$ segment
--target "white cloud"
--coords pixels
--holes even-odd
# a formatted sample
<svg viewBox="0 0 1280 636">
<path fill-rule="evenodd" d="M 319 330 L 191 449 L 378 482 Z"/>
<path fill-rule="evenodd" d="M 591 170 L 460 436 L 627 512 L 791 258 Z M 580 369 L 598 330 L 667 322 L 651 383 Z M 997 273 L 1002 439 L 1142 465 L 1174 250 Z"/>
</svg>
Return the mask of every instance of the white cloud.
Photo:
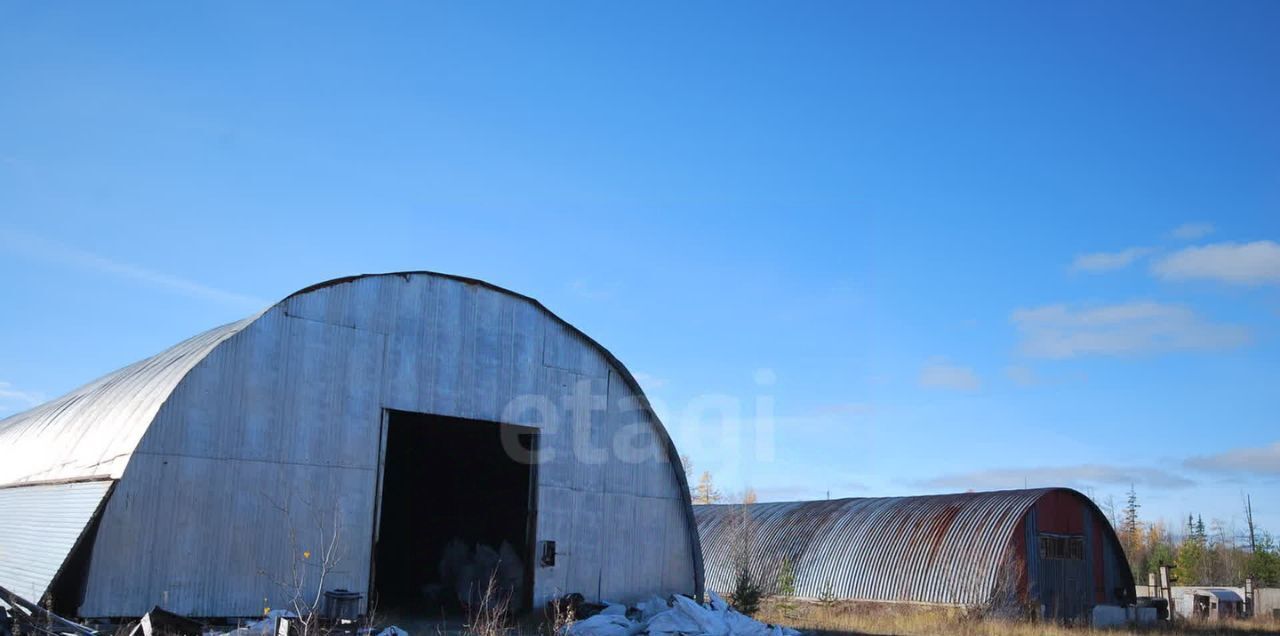
<svg viewBox="0 0 1280 636">
<path fill-rule="evenodd" d="M 968 367 L 954 365 L 942 358 L 936 358 L 927 362 L 922 369 L 919 378 L 920 385 L 924 387 L 968 391 L 974 391 L 980 388 L 981 382 L 978 376 Z"/>
<path fill-rule="evenodd" d="M 1249 341 L 1249 331 L 1242 326 L 1209 322 L 1185 306 L 1147 301 L 1136 301 L 1120 304 L 1085 307 L 1070 307 L 1066 303 L 1014 310 L 1011 319 L 1021 336 L 1020 349 L 1025 355 L 1042 358 L 1068 358 L 1086 355 L 1117 355 L 1199 350 L 1221 350 L 1239 346 Z"/>
<path fill-rule="evenodd" d="M 1144 257 L 1152 251 L 1148 248 L 1140 247 L 1133 247 L 1117 252 L 1101 252 L 1076 255 L 1071 267 L 1073 271 L 1100 272 L 1121 269 L 1127 267 L 1140 258 Z"/>
<path fill-rule="evenodd" d="M 1231 474 L 1250 474 L 1270 476 L 1280 476 L 1280 441 L 1266 446 L 1238 448 L 1219 453 L 1188 458 L 1184 463 L 1185 467 L 1208 472 Z"/>
<path fill-rule="evenodd" d="M 215 288 L 177 276 L 106 258 L 99 255 L 29 234 L 0 229 L 0 245 L 9 251 L 26 255 L 32 258 L 107 274 L 161 288 L 191 297 L 240 306 L 260 307 L 270 304 L 259 299 Z"/>
<path fill-rule="evenodd" d="M 1185 248 L 1155 262 L 1152 266 L 1153 273 L 1162 278 L 1170 280 L 1205 279 L 1240 285 L 1280 284 L 1280 244 L 1267 240 L 1241 244 L 1228 242 Z"/>
<path fill-rule="evenodd" d="M 1184 240 L 1194 240 L 1200 238 L 1212 233 L 1215 229 L 1211 223 L 1199 222 L 1193 222 L 1189 223 L 1185 223 L 1170 231 L 1169 234 L 1172 238 Z"/>
<path fill-rule="evenodd" d="M 665 386 L 669 383 L 668 379 L 641 372 L 637 372 L 632 375 L 645 391 L 651 391 L 659 389 Z"/>
<path fill-rule="evenodd" d="M 0 409 L 24 408 L 28 408 L 44 402 L 45 398 L 42 393 L 22 390 L 5 381 L 0 381 Z"/>
<path fill-rule="evenodd" d="M 927 488 L 962 490 L 993 490 L 1014 488 L 1063 486 L 1080 488 L 1092 485 L 1118 485 L 1141 484 L 1156 488 L 1169 489 L 1189 487 L 1195 484 L 1192 480 L 1157 468 L 1145 467 L 1124 467 L 1100 464 L 1082 464 L 1069 466 L 991 469 L 944 475 L 916 482 L 915 485 Z"/>
<path fill-rule="evenodd" d="M 1024 365 L 1009 365 L 1005 370 L 1007 377 L 1016 384 L 1023 387 L 1034 386 L 1040 383 L 1041 379 L 1034 369 Z"/>
</svg>

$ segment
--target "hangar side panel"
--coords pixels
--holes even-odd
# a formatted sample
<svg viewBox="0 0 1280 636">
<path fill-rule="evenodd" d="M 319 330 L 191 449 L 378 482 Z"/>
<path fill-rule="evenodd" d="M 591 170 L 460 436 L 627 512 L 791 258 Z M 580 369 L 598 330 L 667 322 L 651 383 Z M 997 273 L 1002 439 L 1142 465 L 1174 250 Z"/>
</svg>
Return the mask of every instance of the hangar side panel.
<svg viewBox="0 0 1280 636">
<path fill-rule="evenodd" d="M 378 396 L 385 345 L 384 335 L 291 317 L 274 310 L 210 354 L 182 382 L 158 414 L 107 505 L 92 554 L 81 616 L 139 616 L 157 605 L 191 616 L 256 616 L 264 605 L 279 606 L 288 598 L 287 581 L 293 564 L 322 554 L 327 535 L 337 532 L 343 557 L 330 579 L 332 586 L 367 590 L 378 441 L 381 419 Z"/>
<path fill-rule="evenodd" d="M 35 485 L 0 489 L 0 565 L 0 586 L 36 603 L 42 599 L 99 508 L 113 482 L 109 480 Z"/>
<path fill-rule="evenodd" d="M 371 541 L 372 497 L 360 495 L 373 489 L 371 470 L 172 455 L 138 454 L 128 470 L 140 479 L 124 479 L 109 501 L 92 559 L 85 600 L 78 612 L 85 617 L 138 616 L 158 605 L 184 615 L 199 617 L 249 617 L 262 615 L 263 607 L 287 607 L 291 588 L 290 573 L 295 564 L 306 573 L 314 570 L 304 564 L 319 562 L 334 528 L 338 529 L 341 546 L 340 558 L 325 587 L 364 589 L 368 581 L 367 555 Z M 315 589 L 309 578 L 303 588 Z"/>
</svg>

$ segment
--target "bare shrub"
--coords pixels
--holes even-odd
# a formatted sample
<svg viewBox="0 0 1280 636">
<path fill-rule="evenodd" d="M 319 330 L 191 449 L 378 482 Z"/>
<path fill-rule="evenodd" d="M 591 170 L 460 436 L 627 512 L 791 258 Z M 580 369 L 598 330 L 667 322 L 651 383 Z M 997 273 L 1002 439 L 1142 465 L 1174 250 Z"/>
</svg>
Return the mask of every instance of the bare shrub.
<svg viewBox="0 0 1280 636">
<path fill-rule="evenodd" d="M 1009 546 L 1004 552 L 996 565 L 990 591 L 980 600 L 965 606 L 960 614 L 963 620 L 980 620 L 988 618 L 999 618 L 1025 621 L 1036 618 L 1034 605 L 1024 591 L 1025 563 L 1013 546 Z M 974 586 L 980 590 L 987 585 L 979 572 Z"/>
<path fill-rule="evenodd" d="M 341 510 L 336 504 L 325 511 L 303 500 L 303 505 L 310 513 L 314 542 L 306 545 L 300 539 L 293 504 L 293 497 L 288 497 L 281 503 L 264 494 L 273 507 L 281 513 L 286 530 L 289 559 L 288 571 L 282 578 L 279 572 L 261 568 L 258 572 L 284 591 L 286 602 L 286 608 L 295 615 L 296 633 L 300 636 L 310 636 L 328 633 L 320 625 L 326 584 L 345 556 L 345 548 L 341 536 Z M 264 607 L 264 614 L 270 609 Z"/>
<path fill-rule="evenodd" d="M 559 636 L 566 634 L 575 621 L 575 611 L 571 602 L 565 596 L 559 596 L 548 602 L 547 606 L 545 628 L 546 636 Z"/>
<path fill-rule="evenodd" d="M 504 636 L 509 630 L 510 593 L 499 584 L 496 570 L 491 573 L 483 588 L 478 595 L 478 602 L 468 608 L 468 617 L 465 632 L 472 636 Z"/>
</svg>

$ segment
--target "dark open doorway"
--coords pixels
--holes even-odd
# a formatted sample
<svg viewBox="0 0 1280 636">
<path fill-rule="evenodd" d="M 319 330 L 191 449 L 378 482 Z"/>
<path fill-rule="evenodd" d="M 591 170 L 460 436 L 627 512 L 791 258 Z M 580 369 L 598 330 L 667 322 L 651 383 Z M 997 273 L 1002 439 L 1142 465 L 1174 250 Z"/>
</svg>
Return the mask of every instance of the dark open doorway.
<svg viewBox="0 0 1280 636">
<path fill-rule="evenodd" d="M 510 593 L 513 610 L 530 606 L 536 474 L 531 452 L 537 448 L 536 429 L 490 422 L 388 410 L 374 561 L 373 595 L 380 609 L 436 616 L 459 612 L 475 601 L 475 594 L 493 572 Z"/>
</svg>

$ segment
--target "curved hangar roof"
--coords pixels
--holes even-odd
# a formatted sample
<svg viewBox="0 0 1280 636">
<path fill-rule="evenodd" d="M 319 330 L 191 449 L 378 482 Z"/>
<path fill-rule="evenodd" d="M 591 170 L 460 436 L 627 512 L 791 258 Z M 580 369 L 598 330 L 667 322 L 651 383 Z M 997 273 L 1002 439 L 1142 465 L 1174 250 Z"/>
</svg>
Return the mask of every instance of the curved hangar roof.
<svg viewBox="0 0 1280 636">
<path fill-rule="evenodd" d="M 255 584 L 261 580 L 262 559 L 274 558 L 254 542 L 189 586 L 186 565 L 177 561 L 149 567 L 147 581 L 118 586 L 113 559 L 136 560 L 134 512 L 168 505 L 164 494 L 151 487 L 171 458 L 191 472 L 213 465 L 280 463 L 343 479 L 368 467 L 369 456 L 351 457 L 377 442 L 362 436 L 359 448 L 318 439 L 317 429 L 280 432 L 274 446 L 263 450 L 256 426 L 286 428 L 306 411 L 292 392 L 312 380 L 313 364 L 376 360 L 373 348 L 353 346 L 343 329 L 370 334 L 370 340 L 399 337 L 404 349 L 388 349 L 382 362 L 393 378 L 373 380 L 334 399 L 345 405 L 391 407 L 486 420 L 501 419 L 499 403 L 523 390 L 557 392 L 570 375 L 614 385 L 627 408 L 601 420 L 604 426 L 646 422 L 641 439 L 666 459 L 645 464 L 618 461 L 589 470 L 571 470 L 568 461 L 553 462 L 543 474 L 539 529 L 567 541 L 599 531 L 600 520 L 574 512 L 578 504 L 594 506 L 617 523 L 647 511 L 641 528 L 676 522 L 683 539 L 668 545 L 650 541 L 643 566 L 628 554 L 626 565 L 601 576 L 607 556 L 588 551 L 554 572 L 541 570 L 534 587 L 548 594 L 571 583 L 580 589 L 639 594 L 672 585 L 702 593 L 702 563 L 686 480 L 673 443 L 631 373 L 603 347 L 531 298 L 476 280 L 427 271 L 343 277 L 300 290 L 255 316 L 211 330 L 32 409 L 0 421 L 0 511 L 0 585 L 36 601 L 43 597 L 95 516 L 103 521 L 96 535 L 91 567 L 81 610 L 96 616 L 141 615 L 175 580 L 185 586 L 179 610 L 198 616 L 248 616 L 261 605 Z M 174 536 L 163 548 L 185 556 L 220 550 L 223 534 L 188 531 L 180 514 L 144 527 L 144 532 Z M 182 500 L 226 512 L 267 505 L 260 501 L 243 502 L 227 489 L 211 489 Z M 350 498 L 346 524 L 361 537 L 373 536 L 360 525 L 373 520 L 372 490 L 361 487 Z M 349 423 L 336 411 L 323 422 L 359 436 L 372 430 L 367 411 Z M 367 368 L 325 374 L 322 382 L 354 382 Z M 355 590 L 366 584 L 371 567 L 355 565 L 348 574 Z M 229 412 L 244 416 L 231 427 L 216 419 Z M 322 332 L 342 333 L 341 337 L 284 340 Z M 332 489 L 329 480 L 302 480 L 309 488 Z M 392 402 L 364 403 L 392 390 Z M 295 323 L 297 331 L 282 335 L 283 323 Z M 596 491 L 578 490 L 580 484 L 598 484 Z M 496 373 L 481 373 L 479 364 L 491 365 Z"/>
<path fill-rule="evenodd" d="M 151 357 L 122 368 L 44 404 L 0 421 L 0 449 L 4 449 L 4 461 L 0 461 L 0 488 L 28 484 L 120 478 L 131 457 L 156 414 L 186 375 L 216 349 L 273 309 L 294 302 L 304 304 L 307 293 L 375 276 L 434 277 L 482 287 L 529 303 L 592 346 L 617 369 L 630 389 L 644 402 L 644 409 L 657 425 L 670 458 L 677 458 L 674 445 L 641 391 L 637 381 L 607 349 L 529 297 L 476 279 L 425 271 L 413 271 L 343 277 L 301 289 L 257 315 L 206 331 Z M 678 480 L 687 488 L 682 471 L 676 470 Z M 364 302 L 387 302 L 385 298 L 367 298 Z"/>
<path fill-rule="evenodd" d="M 1052 493 L 1068 493 L 1086 501 L 1083 495 L 1069 489 L 1051 488 L 906 497 L 856 498 L 802 502 L 759 503 L 747 506 L 753 534 L 752 563 L 775 569 L 785 556 L 794 566 L 796 597 L 819 598 L 828 591 L 837 598 L 877 601 L 901 601 L 943 604 L 981 603 L 992 596 L 1007 551 L 1017 544 L 1024 519 L 1042 498 Z M 700 531 L 707 589 L 728 590 L 733 587 L 735 538 L 740 536 L 742 505 L 733 504 L 693 506 Z M 762 573 L 766 587 L 772 586 L 776 570 Z"/>
<path fill-rule="evenodd" d="M 113 372 L 60 397 L 0 421 L 0 448 L 8 449 L 6 461 L 0 463 L 0 487 L 52 481 L 73 481 L 120 477 L 139 441 L 161 406 L 189 371 L 219 345 L 251 323 L 256 316 L 215 328 L 184 341 L 167 350 Z"/>
</svg>

